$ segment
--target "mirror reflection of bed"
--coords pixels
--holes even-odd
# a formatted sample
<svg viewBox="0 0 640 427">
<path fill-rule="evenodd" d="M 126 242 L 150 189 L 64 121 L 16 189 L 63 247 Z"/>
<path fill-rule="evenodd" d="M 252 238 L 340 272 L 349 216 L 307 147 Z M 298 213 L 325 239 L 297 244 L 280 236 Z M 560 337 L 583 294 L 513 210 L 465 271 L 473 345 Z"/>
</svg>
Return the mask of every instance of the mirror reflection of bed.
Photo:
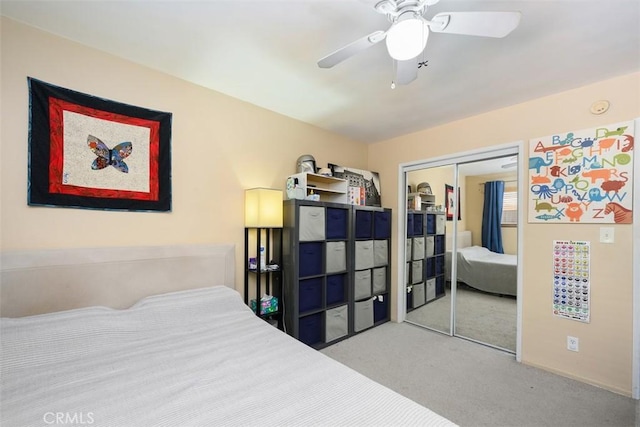
<svg viewBox="0 0 640 427">
<path fill-rule="evenodd" d="M 458 232 L 457 253 L 457 277 L 455 334 L 510 351 L 515 353 L 516 339 L 517 255 L 494 253 L 483 247 L 471 245 L 471 231 Z M 446 296 L 408 313 L 408 319 L 419 324 L 423 324 L 438 330 L 446 331 L 448 327 L 451 299 L 451 266 L 452 250 L 448 249 L 445 255 Z M 452 248 L 452 235 L 447 235 L 447 248 Z"/>
<path fill-rule="evenodd" d="M 458 232 L 457 256 L 456 334 L 515 352 L 516 336 L 517 255 L 495 253 L 484 247 L 472 244 L 471 231 Z M 446 251 L 446 261 L 445 276 L 450 289 L 452 250 Z M 452 241 L 452 236 L 448 235 L 448 243 Z M 448 244 L 447 248 L 454 247 Z"/>
</svg>

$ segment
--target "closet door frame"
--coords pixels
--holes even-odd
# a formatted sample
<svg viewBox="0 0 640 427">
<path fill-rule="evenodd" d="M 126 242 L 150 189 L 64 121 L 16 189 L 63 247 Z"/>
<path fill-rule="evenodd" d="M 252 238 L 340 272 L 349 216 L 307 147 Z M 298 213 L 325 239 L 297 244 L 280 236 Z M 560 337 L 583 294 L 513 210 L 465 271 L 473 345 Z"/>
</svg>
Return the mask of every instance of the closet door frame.
<svg viewBox="0 0 640 427">
<path fill-rule="evenodd" d="M 525 161 L 528 157 L 524 140 L 510 143 L 473 150 L 428 159 L 418 160 L 400 164 L 398 172 L 398 218 L 405 218 L 397 222 L 397 236 L 406 236 L 406 226 L 407 208 L 406 203 L 407 173 L 414 171 L 443 166 L 454 166 L 454 200 L 457 200 L 458 178 L 458 164 L 484 160 L 499 157 L 518 155 L 518 206 L 524 206 L 524 198 L 527 167 Z M 522 334 L 522 269 L 524 209 L 518 209 L 517 246 L 517 260 L 519 268 L 517 270 L 517 308 L 516 361 L 521 362 Z M 406 320 L 406 293 L 400 284 L 405 283 L 405 272 L 403 268 L 397 268 L 397 292 L 396 296 L 397 312 L 397 321 L 402 322 Z M 448 335 L 454 336 L 455 314 L 455 286 L 452 286 L 452 294 L 450 312 L 450 326 Z M 400 266 L 404 265 L 406 245 L 400 243 L 399 239 L 396 265 Z M 453 212 L 453 234 L 457 236 L 458 229 L 457 212 Z M 457 246 L 457 239 L 452 239 L 452 260 L 456 260 Z M 456 264 L 454 261 L 451 266 L 452 282 L 456 279 Z"/>
</svg>

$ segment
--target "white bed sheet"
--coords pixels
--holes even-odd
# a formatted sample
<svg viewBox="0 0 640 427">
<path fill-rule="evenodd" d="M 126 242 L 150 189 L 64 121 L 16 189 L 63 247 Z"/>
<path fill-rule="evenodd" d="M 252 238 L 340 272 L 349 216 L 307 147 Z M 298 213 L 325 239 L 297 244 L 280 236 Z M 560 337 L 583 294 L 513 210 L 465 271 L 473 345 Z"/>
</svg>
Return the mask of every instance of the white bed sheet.
<svg viewBox="0 0 640 427">
<path fill-rule="evenodd" d="M 501 254 L 495 253 L 484 247 L 476 246 L 457 249 L 457 280 L 482 291 L 506 295 L 517 296 L 517 255 Z M 445 261 L 445 268 L 446 280 L 451 280 L 451 251 L 447 251 Z"/>
<path fill-rule="evenodd" d="M 446 419 L 291 338 L 256 317 L 243 303 L 237 292 L 225 287 L 213 287 L 148 297 L 127 310 L 93 307 L 15 319 L 1 318 L 1 424 L 9 426 L 42 426 L 46 414 L 62 413 L 92 421 L 93 426 L 125 426 L 304 425 L 395 425 L 443 426 L 452 424 Z"/>
</svg>

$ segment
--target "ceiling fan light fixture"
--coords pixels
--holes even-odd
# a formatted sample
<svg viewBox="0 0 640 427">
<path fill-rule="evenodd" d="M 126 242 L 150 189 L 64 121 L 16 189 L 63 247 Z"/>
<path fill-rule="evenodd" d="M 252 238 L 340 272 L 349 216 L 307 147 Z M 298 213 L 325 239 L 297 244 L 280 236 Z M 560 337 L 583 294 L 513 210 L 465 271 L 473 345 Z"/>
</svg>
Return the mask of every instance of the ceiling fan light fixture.
<svg viewBox="0 0 640 427">
<path fill-rule="evenodd" d="M 419 15 L 411 15 L 404 19 L 398 19 L 387 32 L 386 39 L 386 43 L 389 55 L 394 59 L 399 61 L 408 60 L 416 57 L 425 49 L 429 33 L 429 29 L 427 23 Z"/>
</svg>

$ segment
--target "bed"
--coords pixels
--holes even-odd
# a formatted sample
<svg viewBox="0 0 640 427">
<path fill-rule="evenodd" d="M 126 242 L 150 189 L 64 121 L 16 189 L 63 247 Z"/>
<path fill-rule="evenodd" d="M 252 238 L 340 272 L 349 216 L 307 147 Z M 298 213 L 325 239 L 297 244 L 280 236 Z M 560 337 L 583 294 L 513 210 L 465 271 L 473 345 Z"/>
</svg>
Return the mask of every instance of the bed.
<svg viewBox="0 0 640 427">
<path fill-rule="evenodd" d="M 517 255 L 495 253 L 482 246 L 471 246 L 471 231 L 458 232 L 457 243 L 457 266 L 456 275 L 457 281 L 482 291 L 503 295 L 517 296 Z M 445 261 L 445 275 L 447 281 L 451 281 L 451 266 L 452 250 L 451 239 L 448 237 Z"/>
<path fill-rule="evenodd" d="M 2 316 L 7 299 L 14 304 L 12 317 L 1 317 L 1 425 L 13 426 L 64 424 L 107 426 L 318 425 L 399 425 L 441 426 L 453 425 L 450 421 L 299 342 L 256 317 L 233 288 L 233 247 L 213 247 L 127 248 L 96 250 L 58 251 L 2 255 Z M 42 293 L 51 298 L 50 286 L 60 292 L 50 305 L 21 301 L 17 296 Z M 161 288 L 165 293 L 144 296 L 129 307 L 127 301 L 139 293 L 131 288 L 143 289 L 145 294 Z M 92 289 L 94 280 L 109 289 L 108 296 L 82 291 L 83 286 Z M 153 276 L 159 287 L 139 282 L 145 275 Z M 108 302 L 111 307 L 92 303 L 100 299 Z M 15 317 L 25 312 L 33 315 Z"/>
</svg>

